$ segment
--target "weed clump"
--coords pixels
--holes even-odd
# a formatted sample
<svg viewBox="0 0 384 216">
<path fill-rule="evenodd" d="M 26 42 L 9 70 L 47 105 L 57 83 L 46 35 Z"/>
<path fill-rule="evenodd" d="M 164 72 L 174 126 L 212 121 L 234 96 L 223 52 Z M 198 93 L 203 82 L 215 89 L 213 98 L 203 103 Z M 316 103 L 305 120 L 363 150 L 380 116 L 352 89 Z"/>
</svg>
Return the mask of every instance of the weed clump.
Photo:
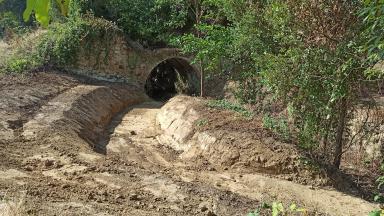
<svg viewBox="0 0 384 216">
<path fill-rule="evenodd" d="M 253 113 L 242 106 L 241 105 L 232 103 L 226 100 L 212 100 L 207 103 L 208 107 L 215 108 L 223 109 L 228 110 L 234 111 L 234 112 L 238 113 L 247 118 L 251 118 L 253 117 Z"/>
</svg>

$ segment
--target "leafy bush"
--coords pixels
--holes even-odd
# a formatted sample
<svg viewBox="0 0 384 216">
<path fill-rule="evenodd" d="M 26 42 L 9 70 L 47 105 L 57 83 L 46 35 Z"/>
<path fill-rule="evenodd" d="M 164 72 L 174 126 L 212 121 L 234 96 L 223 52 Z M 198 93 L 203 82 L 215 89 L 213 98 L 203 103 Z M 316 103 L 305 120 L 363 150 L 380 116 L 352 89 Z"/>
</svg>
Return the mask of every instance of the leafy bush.
<svg viewBox="0 0 384 216">
<path fill-rule="evenodd" d="M 384 214 L 384 210 L 380 210 L 382 209 L 378 210 L 375 210 L 370 212 L 368 216 L 383 216 Z"/>
<path fill-rule="evenodd" d="M 8 12 L 0 13 L 0 38 L 3 38 L 5 35 L 7 30 L 8 31 L 13 31 L 17 33 L 20 31 L 21 27 L 19 27 L 20 23 L 15 14 L 9 11 Z"/>
<path fill-rule="evenodd" d="M 217 108 L 221 109 L 230 110 L 238 113 L 245 117 L 250 118 L 253 116 L 253 113 L 249 111 L 240 105 L 231 103 L 226 100 L 211 100 L 213 101 L 209 101 L 207 105 L 212 108 Z"/>
<path fill-rule="evenodd" d="M 34 33 L 29 33 L 9 44 L 6 44 L 2 51 L 5 53 L 0 60 L 0 73 L 21 73 L 32 70 L 43 65 L 36 51 L 37 44 L 35 42 L 39 36 L 44 32 L 38 31 Z"/>
<path fill-rule="evenodd" d="M 182 48 L 185 52 L 196 54 L 196 60 L 202 60 L 209 63 L 202 66 L 209 71 L 216 64 L 217 59 L 224 58 L 232 64 L 230 75 L 241 82 L 237 95 L 242 102 L 253 103 L 262 98 L 263 88 L 274 94 L 276 99 L 286 105 L 291 104 L 295 129 L 300 144 L 312 151 L 316 148 L 321 140 L 329 143 L 332 147 L 327 154 L 333 155 L 333 163 L 337 168 L 340 164 L 343 145 L 346 141 L 347 126 L 358 97 L 356 88 L 365 77 L 364 73 L 371 65 L 366 60 L 366 53 L 360 48 L 367 36 L 361 33 L 365 23 L 357 15 L 363 5 L 358 1 L 327 1 L 323 0 L 316 3 L 310 1 L 296 0 L 280 1 L 276 0 L 259 2 L 230 0 L 222 1 L 216 0 L 216 13 L 224 15 L 226 22 L 218 21 L 214 19 L 205 19 L 203 14 L 200 24 L 195 28 L 196 33 L 184 36 L 179 40 Z M 383 29 L 375 28 L 376 35 L 381 38 L 381 34 L 376 33 Z M 380 18 L 375 14 L 374 22 L 379 23 Z M 222 72 L 216 68 L 210 71 Z M 333 32 L 329 29 L 338 29 Z"/>
<path fill-rule="evenodd" d="M 364 18 L 366 39 L 366 43 L 363 45 L 368 52 L 371 60 L 376 61 L 384 59 L 384 18 L 383 14 L 384 8 L 384 1 L 366 0 L 364 2 L 364 6 L 360 11 L 360 16 Z"/>
<path fill-rule="evenodd" d="M 53 23 L 48 30 L 43 32 L 36 37 L 31 37 L 15 50 L 11 57 L 7 60 L 0 70 L 4 72 L 17 72 L 17 73 L 30 71 L 38 67 L 47 66 L 61 67 L 75 63 L 78 57 L 78 53 L 81 48 L 91 48 L 90 45 L 96 40 L 101 41 L 105 41 L 105 46 L 108 47 L 110 40 L 102 40 L 102 38 L 112 38 L 114 33 L 119 32 L 117 27 L 112 23 L 103 19 L 94 17 L 89 15 L 79 17 L 70 19 L 66 22 L 62 23 Z"/>
<path fill-rule="evenodd" d="M 44 63 L 57 66 L 62 66 L 75 63 L 79 49 L 82 47 L 90 47 L 86 46 L 92 43 L 96 40 L 101 40 L 103 38 L 112 38 L 114 33 L 118 32 L 117 27 L 112 23 L 102 19 L 91 16 L 86 16 L 81 18 L 72 19 L 62 24 L 60 23 L 52 25 L 48 32 L 42 37 L 37 48 L 37 52 L 40 56 Z M 108 43 L 107 39 L 105 42 Z"/>
<path fill-rule="evenodd" d="M 104 14 L 107 18 L 116 22 L 118 26 L 122 28 L 124 32 L 132 38 L 140 41 L 146 44 L 151 45 L 167 41 L 169 36 L 184 28 L 187 24 L 188 20 L 188 7 L 184 0 L 112 0 L 110 1 L 106 1 Z"/>
<path fill-rule="evenodd" d="M 270 116 L 271 115 L 264 115 L 263 120 L 263 127 L 264 127 L 272 131 L 280 136 L 280 138 L 286 141 L 290 140 L 291 138 L 291 133 L 288 124 L 287 120 L 285 118 L 279 117 L 275 118 Z"/>
<path fill-rule="evenodd" d="M 6 69 L 4 70 L 9 71 L 16 73 L 21 73 L 27 70 L 33 63 L 30 59 L 22 58 L 14 58 L 16 59 L 11 59 L 8 64 Z"/>
<path fill-rule="evenodd" d="M 184 35 L 180 37 L 175 37 L 171 39 L 171 44 L 178 46 L 182 48 L 183 52 L 190 53 L 195 55 L 195 62 L 202 61 L 204 66 L 204 70 L 208 72 L 218 72 L 222 73 L 227 69 L 226 65 L 223 65 L 223 60 L 226 55 L 229 51 L 230 46 L 229 45 L 231 35 L 228 28 L 218 25 L 212 25 L 202 24 L 196 26 L 196 30 L 200 32 L 203 37 L 197 37 L 192 33 Z"/>
</svg>

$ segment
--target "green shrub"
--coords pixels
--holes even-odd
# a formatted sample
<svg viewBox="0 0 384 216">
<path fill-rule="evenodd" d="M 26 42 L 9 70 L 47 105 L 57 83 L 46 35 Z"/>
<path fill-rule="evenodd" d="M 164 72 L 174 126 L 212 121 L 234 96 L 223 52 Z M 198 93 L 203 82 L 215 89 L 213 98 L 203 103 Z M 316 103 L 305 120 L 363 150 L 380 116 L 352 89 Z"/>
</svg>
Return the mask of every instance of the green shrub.
<svg viewBox="0 0 384 216">
<path fill-rule="evenodd" d="M 6 36 L 12 36 L 16 35 L 17 36 L 27 32 L 30 27 L 33 26 L 33 23 L 29 23 L 27 24 L 22 22 L 22 19 L 21 14 L 25 7 L 26 1 L 5 0 L 1 0 L 3 1 L 0 1 L 0 39 L 5 37 Z M 4 39 L 8 39 L 10 38 L 6 38 Z"/>
<path fill-rule="evenodd" d="M 144 44 L 151 45 L 159 43 L 163 43 L 167 41 L 169 36 L 176 33 L 186 27 L 189 15 L 188 6 L 184 0 L 111 0 L 106 2 L 103 6 L 107 9 L 101 12 L 103 17 L 108 17 L 108 19 L 116 21 L 119 27 L 121 27 L 127 35 L 129 35 L 132 39 L 140 41 Z"/>
<path fill-rule="evenodd" d="M 27 70 L 30 64 L 30 62 L 26 59 L 14 59 L 9 62 L 7 70 L 12 72 L 19 73 L 23 72 L 23 71 Z"/>
<path fill-rule="evenodd" d="M 18 31 L 19 23 L 19 22 L 15 14 L 11 12 L 7 11 L 9 12 L 0 13 L 0 38 L 2 38 L 4 37 L 7 30 Z"/>
<path fill-rule="evenodd" d="M 78 58 L 79 49 L 92 49 L 91 45 L 96 41 L 102 41 L 107 50 L 112 37 L 120 30 L 112 23 L 100 18 L 96 18 L 90 15 L 85 15 L 84 17 L 72 18 L 63 23 L 55 23 L 51 25 L 49 29 L 34 37 L 26 37 L 27 38 L 20 46 L 16 47 L 9 58 L 7 58 L 0 68 L 0 71 L 12 73 L 15 72 L 20 73 L 29 71 L 42 66 L 46 66 L 63 67 L 67 65 L 74 64 Z M 99 47 L 97 50 L 101 50 Z"/>
<path fill-rule="evenodd" d="M 91 48 L 90 45 L 96 40 L 103 41 L 102 38 L 108 38 L 108 40 L 104 40 L 107 47 L 107 44 L 113 36 L 118 30 L 116 26 L 112 23 L 100 18 L 96 18 L 92 16 L 86 16 L 82 18 L 71 19 L 67 22 L 62 24 L 58 23 L 52 26 L 47 33 L 40 40 L 37 50 L 38 54 L 44 63 L 57 66 L 63 66 L 75 63 L 78 57 L 78 52 L 82 47 L 87 48 Z"/>
<path fill-rule="evenodd" d="M 279 117 L 275 118 L 270 116 L 271 115 L 264 115 L 263 120 L 263 127 L 268 129 L 275 133 L 276 134 L 282 139 L 286 141 L 290 140 L 291 138 L 291 133 L 288 124 L 287 120 L 285 118 Z"/>
<path fill-rule="evenodd" d="M 384 210 L 380 210 L 382 209 L 378 210 L 375 210 L 370 212 L 368 216 L 383 216 L 384 214 Z"/>
<path fill-rule="evenodd" d="M 253 114 L 253 113 L 246 109 L 242 106 L 238 104 L 231 103 L 226 100 L 212 100 L 207 103 L 208 107 L 229 110 L 236 112 L 247 118 L 252 118 Z"/>
</svg>

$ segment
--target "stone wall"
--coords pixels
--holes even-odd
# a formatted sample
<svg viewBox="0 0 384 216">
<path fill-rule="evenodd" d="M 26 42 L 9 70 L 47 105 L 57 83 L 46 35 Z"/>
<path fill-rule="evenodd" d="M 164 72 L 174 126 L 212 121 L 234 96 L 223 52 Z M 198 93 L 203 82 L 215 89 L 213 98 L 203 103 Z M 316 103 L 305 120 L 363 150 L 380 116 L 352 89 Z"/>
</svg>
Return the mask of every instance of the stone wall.
<svg viewBox="0 0 384 216">
<path fill-rule="evenodd" d="M 90 46 L 84 45 L 80 51 L 78 56 L 78 60 L 76 64 L 68 68 L 69 71 L 85 75 L 111 80 L 123 80 L 136 82 L 142 85 L 144 84 L 151 71 L 162 61 L 172 58 L 179 58 L 187 61 L 184 62 L 191 62 L 191 58 L 188 56 L 182 55 L 178 49 L 167 48 L 151 50 L 142 48 L 139 44 L 126 40 L 125 36 L 117 35 L 112 38 L 104 38 L 95 42 Z M 191 65 L 195 71 L 190 71 L 199 77 L 199 71 L 197 67 Z"/>
</svg>

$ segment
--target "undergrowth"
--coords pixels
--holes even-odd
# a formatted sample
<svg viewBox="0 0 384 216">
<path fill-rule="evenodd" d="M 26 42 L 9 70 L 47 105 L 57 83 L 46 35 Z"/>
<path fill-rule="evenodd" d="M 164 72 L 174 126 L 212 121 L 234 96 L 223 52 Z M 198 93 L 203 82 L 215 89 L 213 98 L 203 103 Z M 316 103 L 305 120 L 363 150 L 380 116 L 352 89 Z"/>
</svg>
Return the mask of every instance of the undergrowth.
<svg viewBox="0 0 384 216">
<path fill-rule="evenodd" d="M 208 120 L 206 119 L 200 119 L 196 121 L 196 126 L 201 127 L 206 126 L 208 124 Z"/>
<path fill-rule="evenodd" d="M 97 45 L 105 46 L 105 50 L 107 50 L 112 37 L 119 30 L 113 23 L 100 18 L 93 17 L 92 15 L 84 15 L 84 16 L 71 19 L 63 23 L 55 23 L 50 26 L 48 30 L 34 36 L 28 37 L 19 44 L 15 43 L 13 46 L 14 51 L 4 60 L 0 64 L 0 73 L 21 73 L 31 71 L 40 67 L 50 66 L 51 67 L 63 67 L 67 65 L 75 64 L 78 57 L 79 51 L 81 48 L 88 49 L 87 53 L 92 53 L 92 45 L 96 40 L 104 43 Z"/>
<path fill-rule="evenodd" d="M 263 118 L 263 127 L 270 130 L 276 134 L 282 139 L 285 141 L 289 141 L 291 138 L 291 133 L 286 118 L 280 117 L 273 117 L 269 115 L 265 115 Z"/>
<path fill-rule="evenodd" d="M 240 114 L 245 117 L 247 118 L 251 118 L 253 117 L 253 113 L 242 106 L 241 105 L 232 103 L 226 100 L 212 100 L 207 103 L 208 107 L 221 109 L 230 110 Z"/>
</svg>

